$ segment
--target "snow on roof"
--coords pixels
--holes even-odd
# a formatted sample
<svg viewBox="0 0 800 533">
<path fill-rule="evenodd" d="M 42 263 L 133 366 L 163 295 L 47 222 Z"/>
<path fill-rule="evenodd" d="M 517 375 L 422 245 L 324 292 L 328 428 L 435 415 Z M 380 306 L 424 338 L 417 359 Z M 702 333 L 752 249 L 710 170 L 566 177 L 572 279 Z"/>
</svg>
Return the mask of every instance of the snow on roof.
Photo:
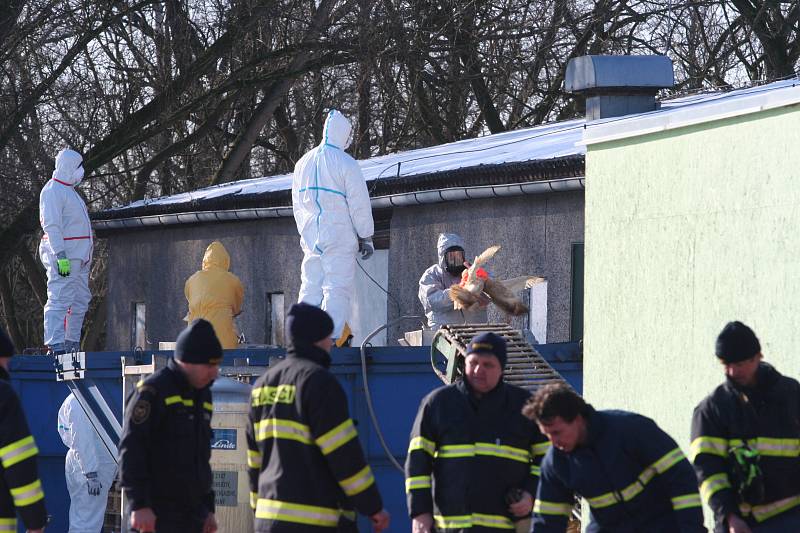
<svg viewBox="0 0 800 533">
<path fill-rule="evenodd" d="M 749 114 L 779 107 L 800 103 L 800 79 L 794 78 L 732 91 L 703 93 L 665 101 L 657 111 L 609 119 L 588 124 L 580 144 L 588 145 L 616 140 Z"/>
<path fill-rule="evenodd" d="M 587 123 L 585 119 L 580 119 L 547 124 L 425 148 L 400 152 L 358 161 L 366 181 L 430 174 L 483 165 L 525 162 L 585 154 L 587 144 L 625 137 L 687 124 L 687 120 L 701 121 L 712 120 L 721 112 L 742 114 L 750 111 L 752 106 L 759 102 L 758 111 L 765 105 L 788 105 L 786 101 L 800 101 L 800 79 L 791 79 L 739 90 L 709 92 L 662 101 L 660 109 L 652 112 L 600 120 Z M 180 204 L 222 197 L 234 197 L 238 195 L 254 195 L 291 189 L 292 174 L 284 174 L 237 181 L 164 197 L 143 200 L 108 210 L 129 209 L 146 206 Z"/>
<path fill-rule="evenodd" d="M 585 122 L 581 119 L 543 125 L 430 147 L 391 154 L 358 161 L 366 181 L 427 174 L 487 164 L 514 163 L 524 161 L 548 159 L 585 153 L 585 147 L 575 145 L 581 138 L 581 131 Z M 178 204 L 226 196 L 259 194 L 291 189 L 292 174 L 278 175 L 237 181 L 155 199 L 146 199 L 109 210 L 135 208 L 144 206 Z"/>
</svg>

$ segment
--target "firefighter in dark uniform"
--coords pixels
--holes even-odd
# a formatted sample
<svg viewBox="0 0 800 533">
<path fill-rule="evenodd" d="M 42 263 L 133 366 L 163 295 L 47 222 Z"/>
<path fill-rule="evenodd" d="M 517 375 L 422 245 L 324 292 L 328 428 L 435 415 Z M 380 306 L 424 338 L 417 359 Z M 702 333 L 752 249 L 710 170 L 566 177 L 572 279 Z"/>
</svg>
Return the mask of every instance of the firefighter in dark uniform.
<svg viewBox="0 0 800 533">
<path fill-rule="evenodd" d="M 331 360 L 329 354 L 332 344 L 333 321 L 327 313 L 312 305 L 302 303 L 291 306 L 285 328 L 291 340 L 286 359 L 269 368 L 255 383 L 252 391 L 250 417 L 247 429 L 249 478 L 252 506 L 255 512 L 255 532 L 306 532 L 355 531 L 355 510 L 369 517 L 376 532 L 388 529 L 389 520 L 371 470 L 365 459 L 353 420 L 349 416 L 347 399 L 343 388 L 328 370 Z"/>
<path fill-rule="evenodd" d="M 484 333 L 473 338 L 467 349 L 464 381 L 434 390 L 422 400 L 412 430 L 405 468 L 407 500 L 413 533 L 427 533 L 431 531 L 468 532 L 508 530 L 529 531 L 534 496 L 537 487 L 540 461 L 549 445 L 534 423 L 522 415 L 522 409 L 531 394 L 527 390 L 502 382 L 502 376 L 507 358 L 506 341 L 495 333 Z"/>
<path fill-rule="evenodd" d="M 719 334 L 716 345 L 716 355 L 725 368 L 726 382 L 720 385 L 696 407 L 692 421 L 690 454 L 700 483 L 701 494 L 714 513 L 716 533 L 749 533 L 800 532 L 800 382 L 782 375 L 770 365 L 764 362 L 759 341 L 751 329 L 740 322 L 730 322 Z"/>
<path fill-rule="evenodd" d="M 669 533 L 706 533 L 696 479 L 691 466 L 674 440 L 650 419 L 634 413 L 619 411 L 596 411 L 567 385 L 548 385 L 538 390 L 524 411 L 526 415 L 536 420 L 541 430 L 551 441 L 552 445 L 542 461 L 540 481 L 534 511 L 534 533 L 563 533 L 577 494 L 587 499 L 591 512 L 586 532 Z"/>
<path fill-rule="evenodd" d="M 4 331 L 0 328 L 0 462 L 2 473 L 0 477 L 0 532 L 17 532 L 17 515 L 19 515 L 28 533 L 36 533 L 43 532 L 47 519 L 42 486 L 38 476 L 36 459 L 38 450 L 29 429 L 18 398 L 9 381 L 10 377 L 8 371 L 10 360 L 14 353 L 14 347 Z"/>
<path fill-rule="evenodd" d="M 222 349 L 210 323 L 202 319 L 196 319 L 178 337 L 174 354 L 166 366 L 138 384 L 127 405 L 120 447 L 120 478 L 130 511 L 130 527 L 140 532 L 175 533 L 212 533 L 217 530 L 210 463 L 212 430 L 210 425 L 213 409 L 210 387 L 217 375 L 222 358 Z"/>
</svg>

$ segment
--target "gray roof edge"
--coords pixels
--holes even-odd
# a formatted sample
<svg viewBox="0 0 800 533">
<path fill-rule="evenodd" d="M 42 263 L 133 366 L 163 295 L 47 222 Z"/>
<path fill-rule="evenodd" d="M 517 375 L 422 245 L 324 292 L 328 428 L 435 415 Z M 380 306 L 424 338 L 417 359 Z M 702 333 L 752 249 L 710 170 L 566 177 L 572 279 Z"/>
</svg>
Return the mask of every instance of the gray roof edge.
<svg viewBox="0 0 800 533">
<path fill-rule="evenodd" d="M 575 191 L 585 189 L 585 177 L 582 175 L 557 179 L 505 184 L 494 184 L 415 191 L 375 197 L 371 199 L 373 209 L 389 208 L 477 199 L 498 198 Z M 253 208 L 205 211 L 196 211 L 111 219 L 92 220 L 93 229 L 102 232 L 152 228 L 162 226 L 238 221 L 287 217 L 293 217 L 292 207 L 280 207 Z"/>
<path fill-rule="evenodd" d="M 439 172 L 380 179 L 367 182 L 371 197 L 377 197 L 454 187 L 466 187 L 518 183 L 529 181 L 557 179 L 584 174 L 584 157 L 582 153 L 561 157 L 512 162 L 500 164 L 477 165 Z M 283 189 L 254 194 L 242 195 L 233 193 L 212 198 L 203 198 L 190 202 L 166 204 L 156 203 L 143 206 L 118 208 L 92 213 L 92 221 L 119 219 L 137 219 L 145 217 L 171 215 L 188 212 L 213 211 L 234 211 L 241 210 L 291 207 L 291 190 Z"/>
</svg>

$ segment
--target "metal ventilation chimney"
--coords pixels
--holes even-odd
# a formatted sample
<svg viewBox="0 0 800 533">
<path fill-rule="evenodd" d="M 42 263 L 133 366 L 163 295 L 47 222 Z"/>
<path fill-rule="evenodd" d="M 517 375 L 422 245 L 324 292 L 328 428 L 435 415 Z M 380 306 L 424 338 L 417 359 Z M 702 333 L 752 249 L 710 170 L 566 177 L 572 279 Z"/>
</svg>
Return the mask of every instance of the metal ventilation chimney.
<svg viewBox="0 0 800 533">
<path fill-rule="evenodd" d="M 586 95 L 586 119 L 591 120 L 652 111 L 656 109 L 655 95 L 660 89 L 672 87 L 674 83 L 672 63 L 668 57 L 657 55 L 649 56 L 582 56 L 571 59 L 567 66 L 565 80 L 565 89 L 569 92 Z"/>
</svg>

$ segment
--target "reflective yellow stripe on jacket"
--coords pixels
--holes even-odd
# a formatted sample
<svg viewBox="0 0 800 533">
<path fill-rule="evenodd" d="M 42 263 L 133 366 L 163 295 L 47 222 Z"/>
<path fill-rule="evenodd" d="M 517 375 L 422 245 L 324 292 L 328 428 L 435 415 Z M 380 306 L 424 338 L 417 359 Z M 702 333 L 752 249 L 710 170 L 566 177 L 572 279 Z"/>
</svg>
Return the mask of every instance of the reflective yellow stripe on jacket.
<svg viewBox="0 0 800 533">
<path fill-rule="evenodd" d="M 550 515 L 561 515 L 569 517 L 571 514 L 573 504 L 560 502 L 550 502 L 537 499 L 534 503 L 533 511 L 534 513 Z"/>
<path fill-rule="evenodd" d="M 10 492 L 16 507 L 22 507 L 30 505 L 44 499 L 44 493 L 42 489 L 40 480 L 37 480 L 29 484 L 20 487 L 10 488 Z"/>
<path fill-rule="evenodd" d="M 432 487 L 432 478 L 428 475 L 423 476 L 416 476 L 408 477 L 405 481 L 406 493 L 408 493 L 412 490 L 430 488 Z"/>
<path fill-rule="evenodd" d="M 700 486 L 700 493 L 704 501 L 709 502 L 711 496 L 720 490 L 728 488 L 731 488 L 727 473 L 723 472 L 710 476 L 703 481 Z"/>
<path fill-rule="evenodd" d="M 183 398 L 178 395 L 174 395 L 165 398 L 164 400 L 166 405 L 169 406 L 177 403 L 181 403 L 185 406 L 190 407 L 194 407 L 194 401 L 191 399 Z"/>
<path fill-rule="evenodd" d="M 767 504 L 752 506 L 748 504 L 740 504 L 740 510 L 744 516 L 753 515 L 757 522 L 762 522 L 786 511 L 796 506 L 800 505 L 800 495 L 796 495 Z"/>
<path fill-rule="evenodd" d="M 357 432 L 352 419 L 348 419 L 318 438 L 316 442 L 324 455 L 328 455 L 351 440 L 357 437 Z"/>
<path fill-rule="evenodd" d="M 262 465 L 262 455 L 259 451 L 247 450 L 247 463 L 249 468 L 260 469 Z"/>
<path fill-rule="evenodd" d="M 411 439 L 409 445 L 408 454 L 416 450 L 422 450 L 429 454 L 429 455 L 434 456 L 436 452 L 436 444 L 432 441 L 421 436 L 418 436 Z"/>
<path fill-rule="evenodd" d="M 479 526 L 491 528 L 510 530 L 515 529 L 513 522 L 507 517 L 500 515 L 492 515 L 476 513 L 472 513 L 472 518 L 473 526 Z"/>
<path fill-rule="evenodd" d="M 665 472 L 685 458 L 679 447 L 671 451 L 649 466 L 641 473 L 635 481 L 618 492 L 610 492 L 595 496 L 586 498 L 591 507 L 596 508 L 602 508 L 610 506 L 623 501 L 630 501 L 642 492 L 647 484 L 657 475 Z M 685 498 L 692 495 L 685 495 L 680 498 Z M 699 499 L 699 494 L 694 495 Z"/>
<path fill-rule="evenodd" d="M 17 522 L 16 518 L 0 518 L 0 532 L 17 532 Z"/>
<path fill-rule="evenodd" d="M 324 527 L 337 527 L 341 511 L 337 509 L 300 504 L 260 498 L 257 502 L 255 516 L 259 519 L 279 520 L 289 522 Z"/>
<path fill-rule="evenodd" d="M 749 447 L 758 451 L 759 454 L 764 456 L 796 458 L 800 457 L 800 439 L 786 438 L 756 437 L 746 441 Z M 690 446 L 690 457 L 692 462 L 702 453 L 724 457 L 728 455 L 730 449 L 744 444 L 743 439 L 726 439 L 715 437 L 702 436 L 695 439 Z"/>
<path fill-rule="evenodd" d="M 3 468 L 8 468 L 28 458 L 35 456 L 38 452 L 33 436 L 26 437 L 0 448 L 0 458 Z"/>
<path fill-rule="evenodd" d="M 255 423 L 254 426 L 255 439 L 259 442 L 270 438 L 294 440 L 306 444 L 312 444 L 312 437 L 309 426 L 291 420 L 271 418 L 267 418 Z"/>
<path fill-rule="evenodd" d="M 470 528 L 472 525 L 472 515 L 445 516 L 439 515 L 434 515 L 435 524 L 437 529 L 459 529 Z"/>
<path fill-rule="evenodd" d="M 689 494 L 683 495 L 671 498 L 672 507 L 676 511 L 694 507 L 701 507 L 702 505 L 699 493 L 691 493 Z"/>
<path fill-rule="evenodd" d="M 514 524 L 508 517 L 501 515 L 494 515 L 478 513 L 473 513 L 469 515 L 446 516 L 442 515 L 434 515 L 435 527 L 440 530 L 453 529 L 463 529 L 470 528 L 474 526 L 506 530 L 514 530 Z"/>
<path fill-rule="evenodd" d="M 542 456 L 546 454 L 551 445 L 549 441 L 545 441 L 547 442 L 543 442 L 535 444 L 531 447 L 531 454 L 534 456 Z"/>
<path fill-rule="evenodd" d="M 339 481 L 339 483 L 347 496 L 354 496 L 362 492 L 371 486 L 374 482 L 374 477 L 369 466 L 368 465 L 352 476 L 343 480 Z"/>
<path fill-rule="evenodd" d="M 435 453 L 435 458 L 458 458 L 478 456 L 491 456 L 526 463 L 530 462 L 531 458 L 531 453 L 527 450 L 506 445 L 481 442 L 473 444 L 443 445 Z"/>
</svg>

